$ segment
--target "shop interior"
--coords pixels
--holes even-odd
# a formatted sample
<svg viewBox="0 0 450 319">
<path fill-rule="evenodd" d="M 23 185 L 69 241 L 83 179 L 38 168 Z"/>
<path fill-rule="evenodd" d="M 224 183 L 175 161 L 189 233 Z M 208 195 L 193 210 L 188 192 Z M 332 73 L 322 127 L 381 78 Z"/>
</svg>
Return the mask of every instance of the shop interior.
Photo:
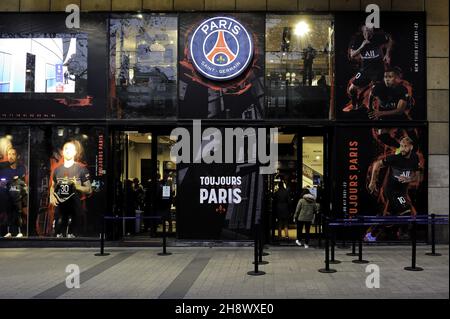
<svg viewBox="0 0 450 319">
<path fill-rule="evenodd" d="M 172 143 L 168 135 L 158 135 L 154 133 L 135 131 L 116 131 L 114 135 L 116 145 L 121 145 L 115 149 L 113 156 L 115 185 L 113 205 L 114 215 L 124 217 L 136 217 L 136 219 L 126 219 L 115 226 L 113 237 L 139 239 L 151 237 L 160 237 L 163 231 L 163 227 L 158 208 L 160 204 L 159 199 L 159 190 L 164 186 L 170 186 L 170 197 L 167 202 L 170 211 L 166 223 L 166 229 L 168 236 L 174 236 L 176 232 L 176 164 L 169 154 Z"/>
<path fill-rule="evenodd" d="M 303 135 L 297 132 L 281 132 L 278 136 L 278 152 L 277 173 L 268 177 L 266 203 L 270 217 L 269 221 L 270 237 L 273 242 L 278 242 L 281 244 L 290 243 L 297 238 L 297 232 L 296 225 L 293 221 L 295 210 L 301 194 L 306 191 L 313 195 L 319 207 L 323 203 L 324 175 L 324 135 L 313 136 Z M 278 212 L 275 204 L 274 195 L 278 190 L 280 183 L 282 183 L 289 193 L 289 213 L 282 212 Z M 316 214 L 311 229 L 312 236 L 321 232 L 320 219 Z M 283 220 L 287 219 L 287 223 L 288 233 L 286 234 Z"/>
</svg>

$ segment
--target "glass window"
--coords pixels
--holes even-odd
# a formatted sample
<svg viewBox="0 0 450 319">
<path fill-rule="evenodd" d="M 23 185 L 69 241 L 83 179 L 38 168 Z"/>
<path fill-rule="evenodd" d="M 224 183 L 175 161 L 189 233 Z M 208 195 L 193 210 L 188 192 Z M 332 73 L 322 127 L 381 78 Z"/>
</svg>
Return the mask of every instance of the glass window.
<svg viewBox="0 0 450 319">
<path fill-rule="evenodd" d="M 32 159 L 33 184 L 36 191 L 31 195 L 33 210 L 30 217 L 31 235 L 60 238 L 93 237 L 98 238 L 100 221 L 105 205 L 105 164 L 104 153 L 105 141 L 103 128 L 96 127 L 63 126 L 57 127 L 50 127 L 34 128 L 31 135 Z"/>
<path fill-rule="evenodd" d="M 303 164 L 302 171 L 303 171 L 302 178 L 302 188 L 308 188 L 314 192 L 314 189 L 323 186 L 324 164 L 324 145 L 323 136 L 303 136 L 302 139 L 303 144 L 302 151 Z"/>
<path fill-rule="evenodd" d="M 7 53 L 1 52 L 0 53 L 0 92 L 9 92 L 10 90 L 10 71 L 11 55 Z"/>
<path fill-rule="evenodd" d="M 110 19 L 110 72 L 111 94 L 110 116 L 116 118 L 170 117 L 176 115 L 177 69 L 177 17 L 164 15 L 140 15 Z"/>
<path fill-rule="evenodd" d="M 0 129 L 0 236 L 5 238 L 14 237 L 22 237 L 28 235 L 28 209 L 29 205 L 28 196 L 29 164 L 29 128 L 16 127 L 14 128 L 4 128 Z"/>
<path fill-rule="evenodd" d="M 266 72 L 267 106 L 268 116 L 280 118 L 294 116 L 298 118 L 329 118 L 330 94 L 333 83 L 333 24 L 332 17 L 328 15 L 268 15 L 266 22 Z"/>
</svg>

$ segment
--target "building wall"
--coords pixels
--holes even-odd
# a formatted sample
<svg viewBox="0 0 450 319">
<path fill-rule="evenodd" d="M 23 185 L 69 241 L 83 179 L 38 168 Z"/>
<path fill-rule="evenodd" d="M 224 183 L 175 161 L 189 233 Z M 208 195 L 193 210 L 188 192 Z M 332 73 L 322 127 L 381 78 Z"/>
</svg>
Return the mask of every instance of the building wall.
<svg viewBox="0 0 450 319">
<path fill-rule="evenodd" d="M 449 133 L 448 128 L 449 106 L 449 37 L 448 20 L 449 4 L 448 0 L 302 0 L 156 0 L 3 0 L 0 3 L 0 12 L 27 12 L 64 11 L 67 4 L 73 3 L 81 6 L 81 11 L 136 11 L 140 10 L 149 11 L 200 11 L 204 10 L 217 11 L 322 11 L 357 10 L 364 10 L 366 5 L 372 3 L 378 4 L 382 10 L 403 11 L 425 11 L 427 18 L 427 93 L 429 132 L 429 213 L 448 214 L 449 210 Z M 442 241 L 448 241 L 448 227 L 444 227 L 439 233 Z"/>
</svg>

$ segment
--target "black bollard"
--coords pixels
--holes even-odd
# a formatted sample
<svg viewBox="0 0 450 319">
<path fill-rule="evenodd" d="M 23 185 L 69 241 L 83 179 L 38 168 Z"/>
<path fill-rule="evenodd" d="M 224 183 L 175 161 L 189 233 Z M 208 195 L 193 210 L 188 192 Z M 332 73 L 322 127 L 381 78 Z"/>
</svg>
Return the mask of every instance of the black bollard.
<svg viewBox="0 0 450 319">
<path fill-rule="evenodd" d="M 335 233 L 333 232 L 331 244 L 331 255 L 330 264 L 339 264 L 342 262 L 338 260 L 335 260 L 335 248 L 336 244 L 335 239 Z"/>
<path fill-rule="evenodd" d="M 412 245 L 412 256 L 411 267 L 404 267 L 405 270 L 410 271 L 423 271 L 423 268 L 419 267 L 416 267 L 416 223 L 415 219 L 412 223 L 411 237 Z"/>
<path fill-rule="evenodd" d="M 263 250 L 264 248 L 263 240 L 262 227 L 257 227 L 259 228 L 258 237 L 258 264 L 261 265 L 265 265 L 269 263 L 268 261 L 263 261 L 262 258 L 264 254 Z"/>
<path fill-rule="evenodd" d="M 96 253 L 95 256 L 106 256 L 110 255 L 109 253 L 105 253 L 104 250 L 105 225 L 105 219 L 103 215 L 102 222 L 102 228 L 100 236 L 100 253 Z"/>
<path fill-rule="evenodd" d="M 441 256 L 441 254 L 435 252 L 435 214 L 431 214 L 431 237 L 432 251 L 431 253 L 427 253 L 424 255 L 433 256 Z"/>
<path fill-rule="evenodd" d="M 319 269 L 318 271 L 322 273 L 334 273 L 337 271 L 334 269 L 330 269 L 329 264 L 330 264 L 329 255 L 329 241 L 328 234 L 325 234 L 325 268 Z M 327 222 L 326 220 L 323 229 L 324 233 L 327 232 L 328 228 L 326 224 Z"/>
<path fill-rule="evenodd" d="M 259 224 L 255 224 L 254 237 L 254 263 L 253 261 L 254 266 L 254 270 L 252 271 L 247 272 L 248 275 L 255 276 L 265 275 L 265 272 L 261 271 L 259 271 L 258 266 L 258 236 Z"/>
<path fill-rule="evenodd" d="M 166 220 L 165 216 L 162 220 L 163 222 L 162 227 L 163 225 L 163 251 L 162 253 L 158 253 L 159 256 L 167 256 L 172 254 L 166 251 L 167 244 L 166 231 Z"/>
<path fill-rule="evenodd" d="M 356 244 L 355 240 L 352 240 L 352 252 L 350 253 L 345 254 L 348 256 L 358 256 L 358 254 L 356 252 Z"/>
<path fill-rule="evenodd" d="M 351 261 L 354 263 L 361 264 L 365 264 L 370 262 L 362 259 L 362 238 L 363 237 L 359 236 L 358 243 L 359 247 L 358 258 L 359 259 Z"/>
</svg>

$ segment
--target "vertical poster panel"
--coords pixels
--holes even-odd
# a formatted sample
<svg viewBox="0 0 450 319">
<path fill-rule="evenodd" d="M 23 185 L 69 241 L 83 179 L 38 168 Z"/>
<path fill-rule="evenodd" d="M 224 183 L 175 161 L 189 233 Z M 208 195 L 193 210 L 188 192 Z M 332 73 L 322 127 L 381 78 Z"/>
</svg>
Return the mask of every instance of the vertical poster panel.
<svg viewBox="0 0 450 319">
<path fill-rule="evenodd" d="M 35 146 L 32 151 L 33 160 L 32 164 L 33 182 L 36 188 L 32 195 L 33 205 L 33 215 L 29 217 L 32 224 L 32 235 L 62 238 L 91 237 L 98 237 L 101 216 L 104 212 L 105 206 L 105 167 L 104 146 L 105 140 L 104 129 L 99 127 L 85 127 L 61 126 L 57 127 L 34 128 L 30 143 Z"/>
<path fill-rule="evenodd" d="M 0 19 L 4 22 L 0 27 L 0 118 L 5 120 L 24 119 L 71 119 L 75 118 L 104 119 L 106 108 L 107 45 L 106 26 L 106 15 L 96 14 L 82 14 L 80 28 L 70 28 L 66 26 L 66 14 L 23 14 L 19 15 L 13 14 L 1 15 Z"/>
<path fill-rule="evenodd" d="M 190 13 L 180 14 L 179 29 L 179 117 L 184 118 L 219 119 L 262 119 L 264 107 L 264 14 L 231 13 L 221 14 Z"/>
<path fill-rule="evenodd" d="M 426 120 L 426 70 L 425 41 L 425 17 L 423 12 L 393 13 L 382 11 L 380 15 L 380 28 L 366 28 L 365 21 L 367 14 L 361 13 L 337 13 L 335 19 L 336 67 L 336 118 L 344 120 L 393 121 Z"/>
<path fill-rule="evenodd" d="M 28 206 L 29 172 L 28 166 L 29 160 L 29 131 L 28 127 L 4 127 L 0 129 L 0 236 L 7 238 L 15 237 L 20 238 L 28 235 L 28 220 L 29 204 Z"/>
<path fill-rule="evenodd" d="M 427 131 L 425 127 L 386 127 L 382 128 L 360 127 L 339 127 L 336 132 L 336 183 L 335 206 L 338 217 L 350 218 L 360 216 L 394 216 L 427 214 Z M 368 240 L 390 240 L 407 239 L 408 233 L 400 230 L 396 227 L 385 228 L 381 227 L 370 234 Z"/>
</svg>

